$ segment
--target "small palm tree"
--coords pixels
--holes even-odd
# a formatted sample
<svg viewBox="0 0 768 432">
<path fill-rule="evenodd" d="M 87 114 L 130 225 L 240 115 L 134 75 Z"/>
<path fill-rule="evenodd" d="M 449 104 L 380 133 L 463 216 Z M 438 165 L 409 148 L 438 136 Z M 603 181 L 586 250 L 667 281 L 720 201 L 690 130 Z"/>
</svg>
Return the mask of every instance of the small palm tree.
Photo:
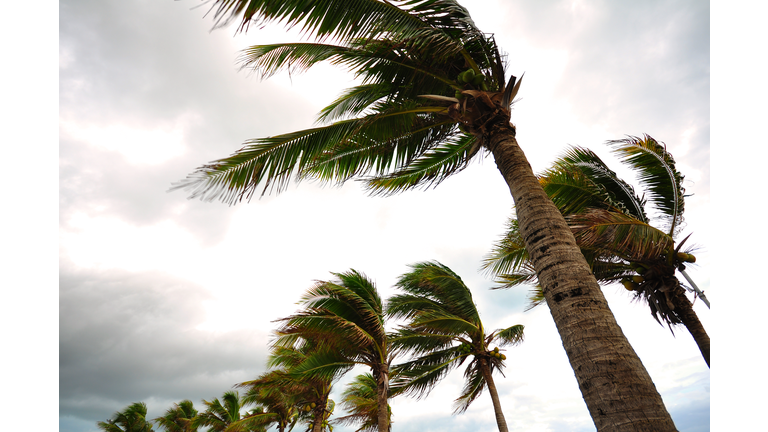
<svg viewBox="0 0 768 432">
<path fill-rule="evenodd" d="M 339 425 L 352 426 L 359 426 L 354 432 L 376 432 L 378 429 L 378 414 L 379 410 L 376 381 L 370 373 L 366 373 L 357 376 L 347 387 L 342 394 L 341 406 L 351 414 L 334 419 L 334 423 Z M 389 425 L 390 431 L 392 426 L 391 415 L 391 408 L 388 403 L 387 408 L 387 415 L 389 418 Z"/>
<path fill-rule="evenodd" d="M 237 391 L 228 391 L 223 394 L 221 401 L 216 397 L 211 401 L 202 400 L 207 409 L 203 412 L 199 413 L 194 423 L 198 427 L 207 427 L 210 432 L 222 432 L 227 431 L 230 425 L 241 419 L 241 415 L 240 411 L 243 407 L 243 403 Z"/>
<path fill-rule="evenodd" d="M 645 194 L 638 196 L 632 186 L 620 178 L 591 150 L 576 147 L 571 149 L 540 177 L 540 183 L 566 218 L 598 281 L 602 284 L 620 282 L 639 299 L 648 304 L 654 319 L 669 326 L 681 324 L 686 327 L 696 342 L 705 361 L 709 365 L 709 337 L 693 309 L 683 284 L 675 277 L 676 269 L 688 279 L 684 271 L 687 264 L 696 258 L 689 254 L 693 249 L 683 247 L 688 237 L 676 242 L 683 223 L 684 201 L 683 175 L 676 170 L 674 159 L 664 146 L 649 135 L 608 142 L 623 163 L 636 172 Z M 483 266 L 497 277 L 502 289 L 525 283 L 536 283 L 537 278 L 522 242 L 517 220 L 511 219 L 506 236 L 494 247 Z M 529 309 L 543 302 L 540 287 L 533 292 Z M 658 216 L 654 219 L 648 215 L 652 210 Z"/>
<path fill-rule="evenodd" d="M 142 402 L 137 402 L 127 407 L 122 411 L 117 412 L 109 419 L 105 422 L 97 421 L 97 425 L 102 431 L 109 432 L 153 432 L 152 424 L 146 419 L 147 409 L 146 404 Z"/>
<path fill-rule="evenodd" d="M 248 389 L 242 399 L 243 406 L 256 405 L 256 408 L 233 424 L 227 431 L 234 432 L 251 428 L 265 428 L 271 425 L 275 425 L 279 432 L 284 432 L 289 425 L 293 426 L 298 418 L 297 402 L 300 396 L 295 389 L 296 384 L 283 370 L 274 370 L 262 374 L 258 379 L 241 383 L 235 386 Z"/>
<path fill-rule="evenodd" d="M 380 407 L 386 407 L 389 387 L 389 367 L 391 358 L 387 336 L 384 325 L 383 303 L 373 283 L 363 274 L 355 270 L 344 273 L 333 273 L 337 280 L 331 281 L 318 281 L 299 301 L 305 307 L 297 313 L 282 320 L 282 326 L 277 330 L 278 337 L 274 343 L 275 347 L 290 347 L 303 342 L 312 343 L 314 348 L 308 353 L 306 359 L 292 369 L 292 373 L 328 380 L 332 380 L 342 375 L 357 365 L 364 365 L 370 368 L 377 385 L 377 402 Z M 386 409 L 381 410 L 378 420 L 378 432 L 387 432 L 389 427 Z"/>
<path fill-rule="evenodd" d="M 506 356 L 500 353 L 498 346 L 491 350 L 491 344 L 502 346 L 520 343 L 523 339 L 524 326 L 518 325 L 486 333 L 470 291 L 458 275 L 446 266 L 438 262 L 423 262 L 411 266 L 413 270 L 400 278 L 396 286 L 407 293 L 391 297 L 388 303 L 387 314 L 392 319 L 404 318 L 409 321 L 392 337 L 392 348 L 414 354 L 417 358 L 393 368 L 399 375 L 393 386 L 402 387 L 402 391 L 420 396 L 427 395 L 449 371 L 462 365 L 466 359 L 471 358 L 464 372 L 465 384 L 461 395 L 456 401 L 456 412 L 464 412 L 486 387 L 492 398 L 497 424 L 500 432 L 508 431 L 493 377 L 493 371 L 502 371 Z"/>
<path fill-rule="evenodd" d="M 165 414 L 161 417 L 155 418 L 154 421 L 158 427 L 163 429 L 168 432 L 197 432 L 197 428 L 194 424 L 194 419 L 198 413 L 194 407 L 192 401 L 188 400 L 183 400 L 167 410 Z"/>
</svg>

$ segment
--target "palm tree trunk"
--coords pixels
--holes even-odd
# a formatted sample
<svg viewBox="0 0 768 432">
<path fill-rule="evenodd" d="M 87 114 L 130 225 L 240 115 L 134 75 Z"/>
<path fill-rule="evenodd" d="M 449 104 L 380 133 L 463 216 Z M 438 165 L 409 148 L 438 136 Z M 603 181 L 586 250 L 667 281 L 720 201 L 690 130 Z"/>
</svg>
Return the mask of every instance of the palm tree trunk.
<svg viewBox="0 0 768 432">
<path fill-rule="evenodd" d="M 325 415 L 325 410 L 327 406 L 327 392 L 322 399 L 318 403 L 313 412 L 314 415 L 312 428 L 312 432 L 321 432 L 324 419 Z"/>
<path fill-rule="evenodd" d="M 708 367 L 710 366 L 710 339 L 693 308 L 691 303 L 688 299 L 683 288 L 677 288 L 672 298 L 678 316 L 694 339 Z"/>
<path fill-rule="evenodd" d="M 519 227 L 549 307 L 587 407 L 598 431 L 677 431 L 650 376 L 618 325 L 565 220 L 541 187 L 515 137 L 515 129 L 509 124 L 496 123 L 490 130 L 485 139 L 506 182 L 514 199 Z"/>
<path fill-rule="evenodd" d="M 378 432 L 389 432 L 388 400 L 389 386 L 389 376 L 388 365 L 385 364 L 380 366 L 379 370 L 374 372 L 374 376 L 377 380 L 378 406 Z"/>
<path fill-rule="evenodd" d="M 487 359 L 483 358 L 480 358 L 480 368 L 491 396 L 495 414 L 497 424 L 500 432 L 508 432 L 507 424 L 503 414 L 498 394 Z"/>
</svg>

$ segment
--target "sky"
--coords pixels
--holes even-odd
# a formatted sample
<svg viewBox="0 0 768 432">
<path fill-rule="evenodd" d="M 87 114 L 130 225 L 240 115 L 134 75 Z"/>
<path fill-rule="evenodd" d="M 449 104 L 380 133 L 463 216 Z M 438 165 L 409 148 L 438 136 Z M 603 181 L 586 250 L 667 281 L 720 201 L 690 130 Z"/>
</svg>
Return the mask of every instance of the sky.
<svg viewBox="0 0 768 432">
<path fill-rule="evenodd" d="M 273 321 L 295 312 L 300 295 L 316 281 L 353 268 L 368 274 L 386 299 L 397 277 L 417 261 L 438 260 L 457 272 L 471 289 L 487 328 L 526 325 L 526 342 L 507 350 L 507 369 L 496 381 L 511 431 L 590 431 L 594 428 L 546 306 L 525 313 L 527 290 L 491 291 L 494 282 L 479 270 L 483 258 L 502 233 L 514 203 L 490 155 L 434 189 L 412 191 L 386 198 L 369 196 L 355 181 L 338 188 L 303 181 L 282 193 L 231 206 L 188 199 L 183 191 L 168 192 L 169 187 L 206 162 L 231 154 L 246 140 L 312 127 L 317 112 L 353 81 L 349 73 L 323 65 L 301 75 L 279 75 L 264 81 L 237 66 L 238 51 L 251 45 L 295 40 L 300 36 L 277 25 L 236 35 L 234 28 L 211 30 L 213 21 L 199 1 L 66 0 L 59 2 L 58 87 L 58 361 L 59 431 L 97 431 L 96 424 L 133 402 L 145 401 L 152 419 L 182 399 L 191 399 L 200 410 L 203 402 L 263 373 Z M 714 206 L 710 202 L 710 10 L 707 2 L 519 1 L 462 1 L 482 30 L 492 33 L 509 57 L 509 73 L 526 75 L 512 114 L 518 139 L 535 172 L 542 171 L 570 145 L 590 147 L 620 174 L 626 173 L 608 151 L 605 141 L 646 133 L 667 144 L 686 180 L 686 234 L 699 248 L 689 273 L 714 305 L 725 297 L 711 281 Z M 653 320 L 646 306 L 634 302 L 619 284 L 603 288 L 618 322 L 648 370 L 680 432 L 710 431 L 710 372 L 683 326 L 673 334 Z M 462 415 L 453 416 L 448 408 L 461 391 L 462 373 L 456 370 L 425 399 L 392 399 L 394 431 L 476 431 L 496 428 L 487 392 Z M 710 310 L 698 299 L 693 308 L 708 331 L 716 324 Z M 336 401 L 351 375 L 335 385 Z"/>
</svg>

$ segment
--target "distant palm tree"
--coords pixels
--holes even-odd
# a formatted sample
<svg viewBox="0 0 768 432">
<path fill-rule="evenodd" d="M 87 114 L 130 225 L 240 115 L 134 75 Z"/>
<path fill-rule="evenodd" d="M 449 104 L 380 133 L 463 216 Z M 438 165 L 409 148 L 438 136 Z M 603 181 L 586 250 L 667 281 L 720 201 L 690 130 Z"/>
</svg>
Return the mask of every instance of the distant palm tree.
<svg viewBox="0 0 768 432">
<path fill-rule="evenodd" d="M 378 429 L 378 414 L 379 410 L 376 381 L 370 373 L 366 373 L 357 376 L 347 387 L 342 394 L 341 406 L 351 414 L 334 419 L 334 423 L 339 425 L 352 426 L 359 426 L 354 432 L 376 432 Z M 391 408 L 388 403 L 387 408 L 387 415 L 389 418 L 389 429 L 391 430 L 392 423 L 391 418 Z"/>
<path fill-rule="evenodd" d="M 194 419 L 198 412 L 194 407 L 192 401 L 188 400 L 183 400 L 167 410 L 164 415 L 153 420 L 159 428 L 166 430 L 168 432 L 197 432 L 197 428 L 194 424 Z"/>
<path fill-rule="evenodd" d="M 296 385 L 283 370 L 274 370 L 265 373 L 255 380 L 240 383 L 235 387 L 246 388 L 246 392 L 242 399 L 243 406 L 254 405 L 258 407 L 231 425 L 227 432 L 234 432 L 258 427 L 266 429 L 267 426 L 275 425 L 279 432 L 284 432 L 289 425 L 293 425 L 298 419 L 297 402 L 300 396 L 295 389 Z"/>
<path fill-rule="evenodd" d="M 109 432 L 153 432 L 152 424 L 146 419 L 147 409 L 146 404 L 142 402 L 137 402 L 127 407 L 122 411 L 117 412 L 109 419 L 105 422 L 97 421 L 97 425 L 102 431 Z"/>
<path fill-rule="evenodd" d="M 211 401 L 203 400 L 203 404 L 206 406 L 206 410 L 198 414 L 195 422 L 195 426 L 200 427 L 207 427 L 210 432 L 223 432 L 227 431 L 230 425 L 241 419 L 241 415 L 240 410 L 244 407 L 239 394 L 235 391 L 228 391 L 223 394 L 221 401 L 216 397 Z"/>
<path fill-rule="evenodd" d="M 338 280 L 328 281 L 319 281 L 301 298 L 302 310 L 282 320 L 282 325 L 277 331 L 278 337 L 274 343 L 276 347 L 294 346 L 302 340 L 309 341 L 316 346 L 302 363 L 291 370 L 295 373 L 322 379 L 332 380 L 351 370 L 356 365 L 364 365 L 370 368 L 377 385 L 377 403 L 381 408 L 378 420 L 378 432 L 388 432 L 388 418 L 386 411 L 389 383 L 389 368 L 391 357 L 384 323 L 383 304 L 374 284 L 363 274 L 355 270 L 344 273 L 332 273 Z"/>
<path fill-rule="evenodd" d="M 649 305 L 653 318 L 670 326 L 683 324 L 694 338 L 707 365 L 710 357 L 710 339 L 686 295 L 683 286 L 675 276 L 675 271 L 684 272 L 685 265 L 694 258 L 688 257 L 693 248 L 681 249 L 688 238 L 676 242 L 683 223 L 684 201 L 683 175 L 676 170 L 674 158 L 663 146 L 649 135 L 608 142 L 624 163 L 636 173 L 644 193 L 639 197 L 631 185 L 620 178 L 591 150 L 573 147 L 539 178 L 544 189 L 565 216 L 598 281 L 605 284 L 621 281 L 637 298 Z M 517 220 L 511 219 L 507 233 L 485 260 L 484 267 L 497 276 L 501 289 L 525 283 L 536 283 L 537 278 L 522 241 Z M 544 301 L 539 287 L 533 294 L 531 308 Z M 654 220 L 649 213 L 658 215 Z"/>
<path fill-rule="evenodd" d="M 399 374 L 393 386 L 402 386 L 404 392 L 422 396 L 430 392 L 445 375 L 471 357 L 464 373 L 466 381 L 461 395 L 456 401 L 456 412 L 463 412 L 480 395 L 484 388 L 488 388 L 493 403 L 498 429 L 502 432 L 508 431 L 495 384 L 492 376 L 494 371 L 503 369 L 506 356 L 500 353 L 497 347 L 491 350 L 491 343 L 503 346 L 522 342 L 524 326 L 516 325 L 487 334 L 469 289 L 458 275 L 446 266 L 438 262 L 424 262 L 412 265 L 412 271 L 400 277 L 396 286 L 407 293 L 391 297 L 388 302 L 387 314 L 392 319 L 404 318 L 409 321 L 392 336 L 391 345 L 395 349 L 414 354 L 417 358 L 393 368 Z"/>
<path fill-rule="evenodd" d="M 281 0 L 212 0 L 212 9 L 218 25 L 238 20 L 244 30 L 252 23 L 280 22 L 289 26 L 297 25 L 315 41 L 254 46 L 243 51 L 242 65 L 268 77 L 282 70 L 300 72 L 324 61 L 349 69 L 361 81 L 320 112 L 321 126 L 271 137 L 252 140 L 231 156 L 202 166 L 175 187 L 191 190 L 191 196 L 234 203 L 269 190 L 283 191 L 292 178 L 341 183 L 353 178 L 363 179 L 373 193 L 390 194 L 409 189 L 434 186 L 465 168 L 472 159 L 490 152 L 516 204 L 521 229 L 565 349 L 596 428 L 633 426 L 639 429 L 676 430 L 673 423 L 647 371 L 619 328 L 563 217 L 542 190 L 516 138 L 516 127 L 510 123 L 511 106 L 521 82 L 506 70 L 506 63 L 493 36 L 479 30 L 464 7 L 454 0 Z"/>
</svg>

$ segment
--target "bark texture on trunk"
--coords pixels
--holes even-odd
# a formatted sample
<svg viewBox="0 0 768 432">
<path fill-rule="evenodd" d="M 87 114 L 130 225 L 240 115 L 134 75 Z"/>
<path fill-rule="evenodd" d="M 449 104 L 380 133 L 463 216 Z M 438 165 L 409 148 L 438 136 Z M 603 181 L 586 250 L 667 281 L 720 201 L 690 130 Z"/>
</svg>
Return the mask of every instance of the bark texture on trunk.
<svg viewBox="0 0 768 432">
<path fill-rule="evenodd" d="M 541 187 L 515 137 L 512 125 L 496 123 L 485 136 L 486 141 L 514 199 L 519 227 L 549 307 L 588 409 L 598 431 L 676 431 L 675 426 L 657 390 L 645 368 L 618 325 L 565 220 Z"/>
<path fill-rule="evenodd" d="M 673 302 L 678 316 L 689 332 L 694 339 L 708 367 L 710 366 L 710 339 L 708 335 L 693 309 L 692 304 L 688 299 L 683 288 L 678 288 L 677 292 L 673 295 Z"/>
<path fill-rule="evenodd" d="M 506 421 L 502 411 L 500 401 L 496 387 L 492 377 L 491 369 L 487 359 L 479 358 L 481 371 L 485 380 L 489 392 L 491 396 L 497 424 L 500 432 L 508 432 L 508 429 Z"/>
<path fill-rule="evenodd" d="M 325 418 L 327 403 L 328 395 L 325 391 L 323 397 L 318 401 L 313 413 L 314 415 L 312 428 L 312 432 L 321 432 L 323 422 Z"/>
<path fill-rule="evenodd" d="M 380 370 L 373 372 L 377 380 L 378 404 L 378 428 L 379 432 L 389 432 L 388 400 L 389 386 L 389 369 L 387 364 L 381 366 Z"/>
</svg>

